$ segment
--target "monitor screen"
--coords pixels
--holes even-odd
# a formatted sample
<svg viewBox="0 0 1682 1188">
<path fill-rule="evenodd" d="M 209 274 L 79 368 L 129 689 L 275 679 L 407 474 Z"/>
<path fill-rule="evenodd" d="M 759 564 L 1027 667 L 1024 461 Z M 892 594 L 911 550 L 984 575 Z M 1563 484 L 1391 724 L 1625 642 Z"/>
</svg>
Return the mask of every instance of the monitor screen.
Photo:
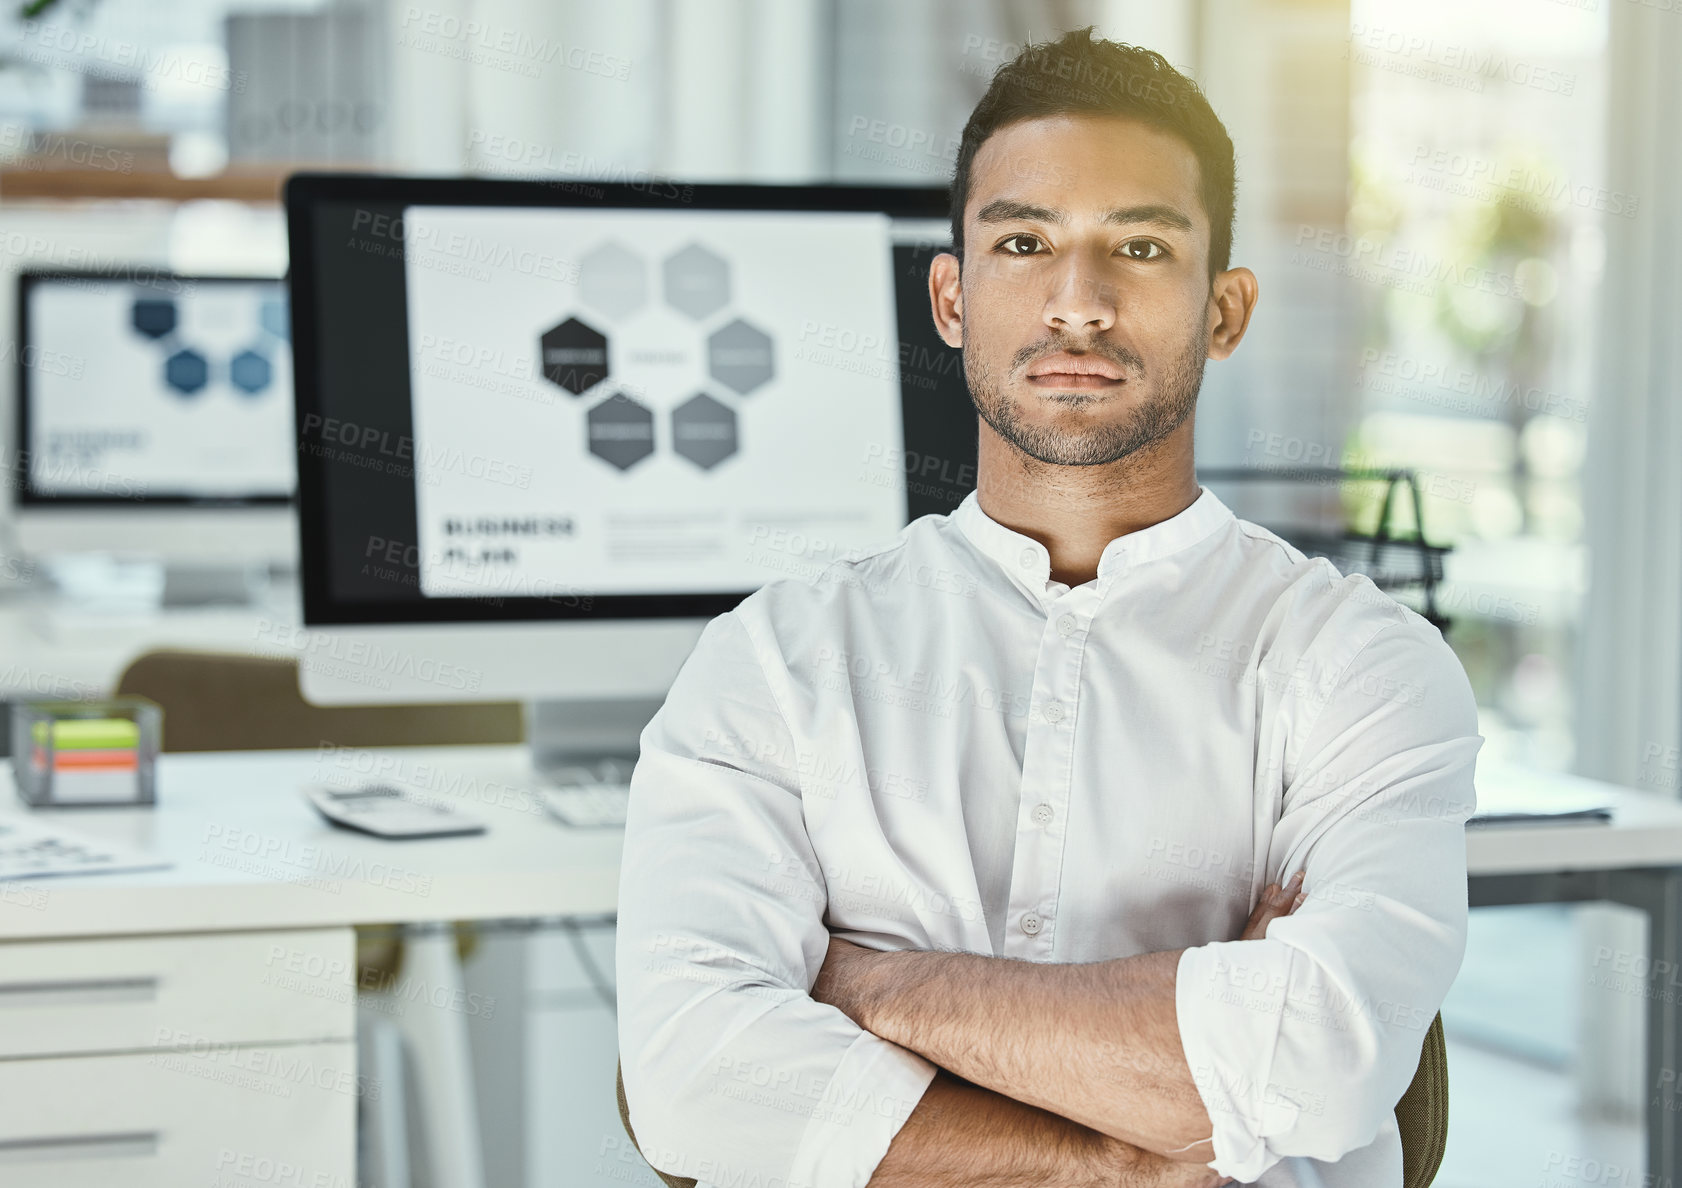
<svg viewBox="0 0 1682 1188">
<path fill-rule="evenodd" d="M 20 501 L 25 504 L 201 503 L 281 503 L 291 499 L 296 483 L 288 304 L 285 282 L 279 278 L 205 278 L 156 273 L 111 275 L 25 272 L 19 278 L 18 422 Z"/>
<path fill-rule="evenodd" d="M 842 553 L 890 540 L 916 514 L 950 510 L 974 484 L 975 425 L 958 354 L 935 335 L 927 299 L 927 261 L 944 246 L 944 192 L 811 187 L 691 187 L 688 201 L 656 198 L 647 187 L 314 176 L 288 185 L 299 372 L 300 496 L 305 617 L 310 624 L 550 617 L 673 617 L 717 614 L 772 578 L 816 573 Z"/>
</svg>

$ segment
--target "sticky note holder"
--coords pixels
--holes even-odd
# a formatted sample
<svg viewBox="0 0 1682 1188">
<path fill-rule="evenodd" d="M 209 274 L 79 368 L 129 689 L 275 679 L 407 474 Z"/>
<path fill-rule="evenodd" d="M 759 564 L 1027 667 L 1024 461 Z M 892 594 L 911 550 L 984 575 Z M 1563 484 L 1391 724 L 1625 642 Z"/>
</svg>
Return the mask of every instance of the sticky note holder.
<svg viewBox="0 0 1682 1188">
<path fill-rule="evenodd" d="M 43 701 L 14 703 L 12 714 L 12 759 L 19 798 L 33 806 L 149 805 L 155 803 L 154 773 L 161 732 L 161 708 L 141 697 L 124 696 L 98 701 Z"/>
</svg>

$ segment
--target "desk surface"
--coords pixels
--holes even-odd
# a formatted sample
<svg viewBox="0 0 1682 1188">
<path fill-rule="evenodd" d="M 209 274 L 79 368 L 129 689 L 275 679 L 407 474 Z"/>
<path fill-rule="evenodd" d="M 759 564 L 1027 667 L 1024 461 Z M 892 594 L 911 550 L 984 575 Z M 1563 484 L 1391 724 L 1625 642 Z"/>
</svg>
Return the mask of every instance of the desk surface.
<svg viewBox="0 0 1682 1188">
<path fill-rule="evenodd" d="M 0 883 L 0 939 L 312 927 L 369 923 L 601 914 L 615 910 L 622 833 L 615 829 L 570 829 L 550 818 L 532 796 L 528 754 L 522 747 L 458 747 L 165 755 L 158 769 L 158 803 L 154 808 L 27 810 L 12 795 L 9 763 L 0 775 L 0 813 L 17 813 L 165 855 L 177 864 L 169 870 Z M 1480 786 L 1518 782 L 1540 797 L 1600 790 L 1613 802 L 1615 819 L 1609 824 L 1474 827 L 1468 831 L 1469 870 L 1475 875 L 1682 865 L 1682 802 L 1666 796 L 1488 764 L 1479 769 Z M 352 784 L 373 778 L 393 780 L 455 804 L 488 824 L 486 835 L 393 842 L 328 826 L 297 792 L 305 782 Z"/>
<path fill-rule="evenodd" d="M 0 780 L 0 813 L 29 813 L 30 818 L 162 854 L 176 864 L 167 870 L 17 881 L 0 885 L 0 939 L 310 927 L 366 923 L 539 917 L 614 911 L 623 834 L 617 829 L 570 829 L 547 815 L 530 793 L 529 753 L 513 746 L 181 754 L 159 758 L 156 807 L 28 810 L 15 799 L 8 763 Z M 453 804 L 488 824 L 479 836 L 390 841 L 329 826 L 297 791 L 305 783 L 357 784 L 373 778 L 392 780 Z"/>
</svg>

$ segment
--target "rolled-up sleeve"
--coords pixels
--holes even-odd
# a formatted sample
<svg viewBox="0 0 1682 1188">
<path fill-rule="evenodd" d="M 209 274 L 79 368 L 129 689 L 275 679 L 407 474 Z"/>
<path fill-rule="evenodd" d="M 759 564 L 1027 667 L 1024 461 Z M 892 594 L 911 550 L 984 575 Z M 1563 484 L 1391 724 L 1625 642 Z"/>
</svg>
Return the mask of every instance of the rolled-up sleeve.
<svg viewBox="0 0 1682 1188">
<path fill-rule="evenodd" d="M 1308 899 L 1292 916 L 1272 922 L 1265 939 L 1214 943 L 1185 950 L 1178 964 L 1176 1007 L 1184 1052 L 1213 1125 L 1213 1169 L 1248 1184 L 1287 1155 L 1334 1161 L 1371 1143 L 1413 1077 L 1427 1031 L 1459 969 L 1465 948 L 1467 905 L 1464 822 L 1475 808 L 1474 763 L 1480 745 L 1474 701 L 1464 671 L 1436 630 L 1415 616 L 1380 628 L 1319 698 L 1295 755 L 1266 857 L 1266 881 L 1283 880 L 1302 868 Z"/>
<path fill-rule="evenodd" d="M 837 1009 L 809 997 L 829 945 L 824 877 L 803 821 L 800 779 L 803 764 L 740 609 L 710 623 L 662 707 L 641 736 L 641 754 L 632 779 L 619 895 L 617 944 L 618 1036 L 629 1113 L 642 1154 L 656 1169 L 706 1182 L 858 1188 L 867 1182 L 936 1071 L 929 1061 L 863 1030 Z"/>
</svg>

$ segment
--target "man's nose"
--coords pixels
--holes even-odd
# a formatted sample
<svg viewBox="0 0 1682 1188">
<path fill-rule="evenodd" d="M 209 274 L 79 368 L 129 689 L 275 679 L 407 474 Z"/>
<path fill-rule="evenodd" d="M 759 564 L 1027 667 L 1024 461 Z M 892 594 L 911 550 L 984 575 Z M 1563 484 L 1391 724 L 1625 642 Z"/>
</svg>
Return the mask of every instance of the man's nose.
<svg viewBox="0 0 1682 1188">
<path fill-rule="evenodd" d="M 1117 296 L 1113 286 L 1075 257 L 1065 262 L 1058 276 L 1055 289 L 1045 304 L 1045 323 L 1053 329 L 1069 332 L 1100 332 L 1109 330 L 1115 323 Z"/>
</svg>

